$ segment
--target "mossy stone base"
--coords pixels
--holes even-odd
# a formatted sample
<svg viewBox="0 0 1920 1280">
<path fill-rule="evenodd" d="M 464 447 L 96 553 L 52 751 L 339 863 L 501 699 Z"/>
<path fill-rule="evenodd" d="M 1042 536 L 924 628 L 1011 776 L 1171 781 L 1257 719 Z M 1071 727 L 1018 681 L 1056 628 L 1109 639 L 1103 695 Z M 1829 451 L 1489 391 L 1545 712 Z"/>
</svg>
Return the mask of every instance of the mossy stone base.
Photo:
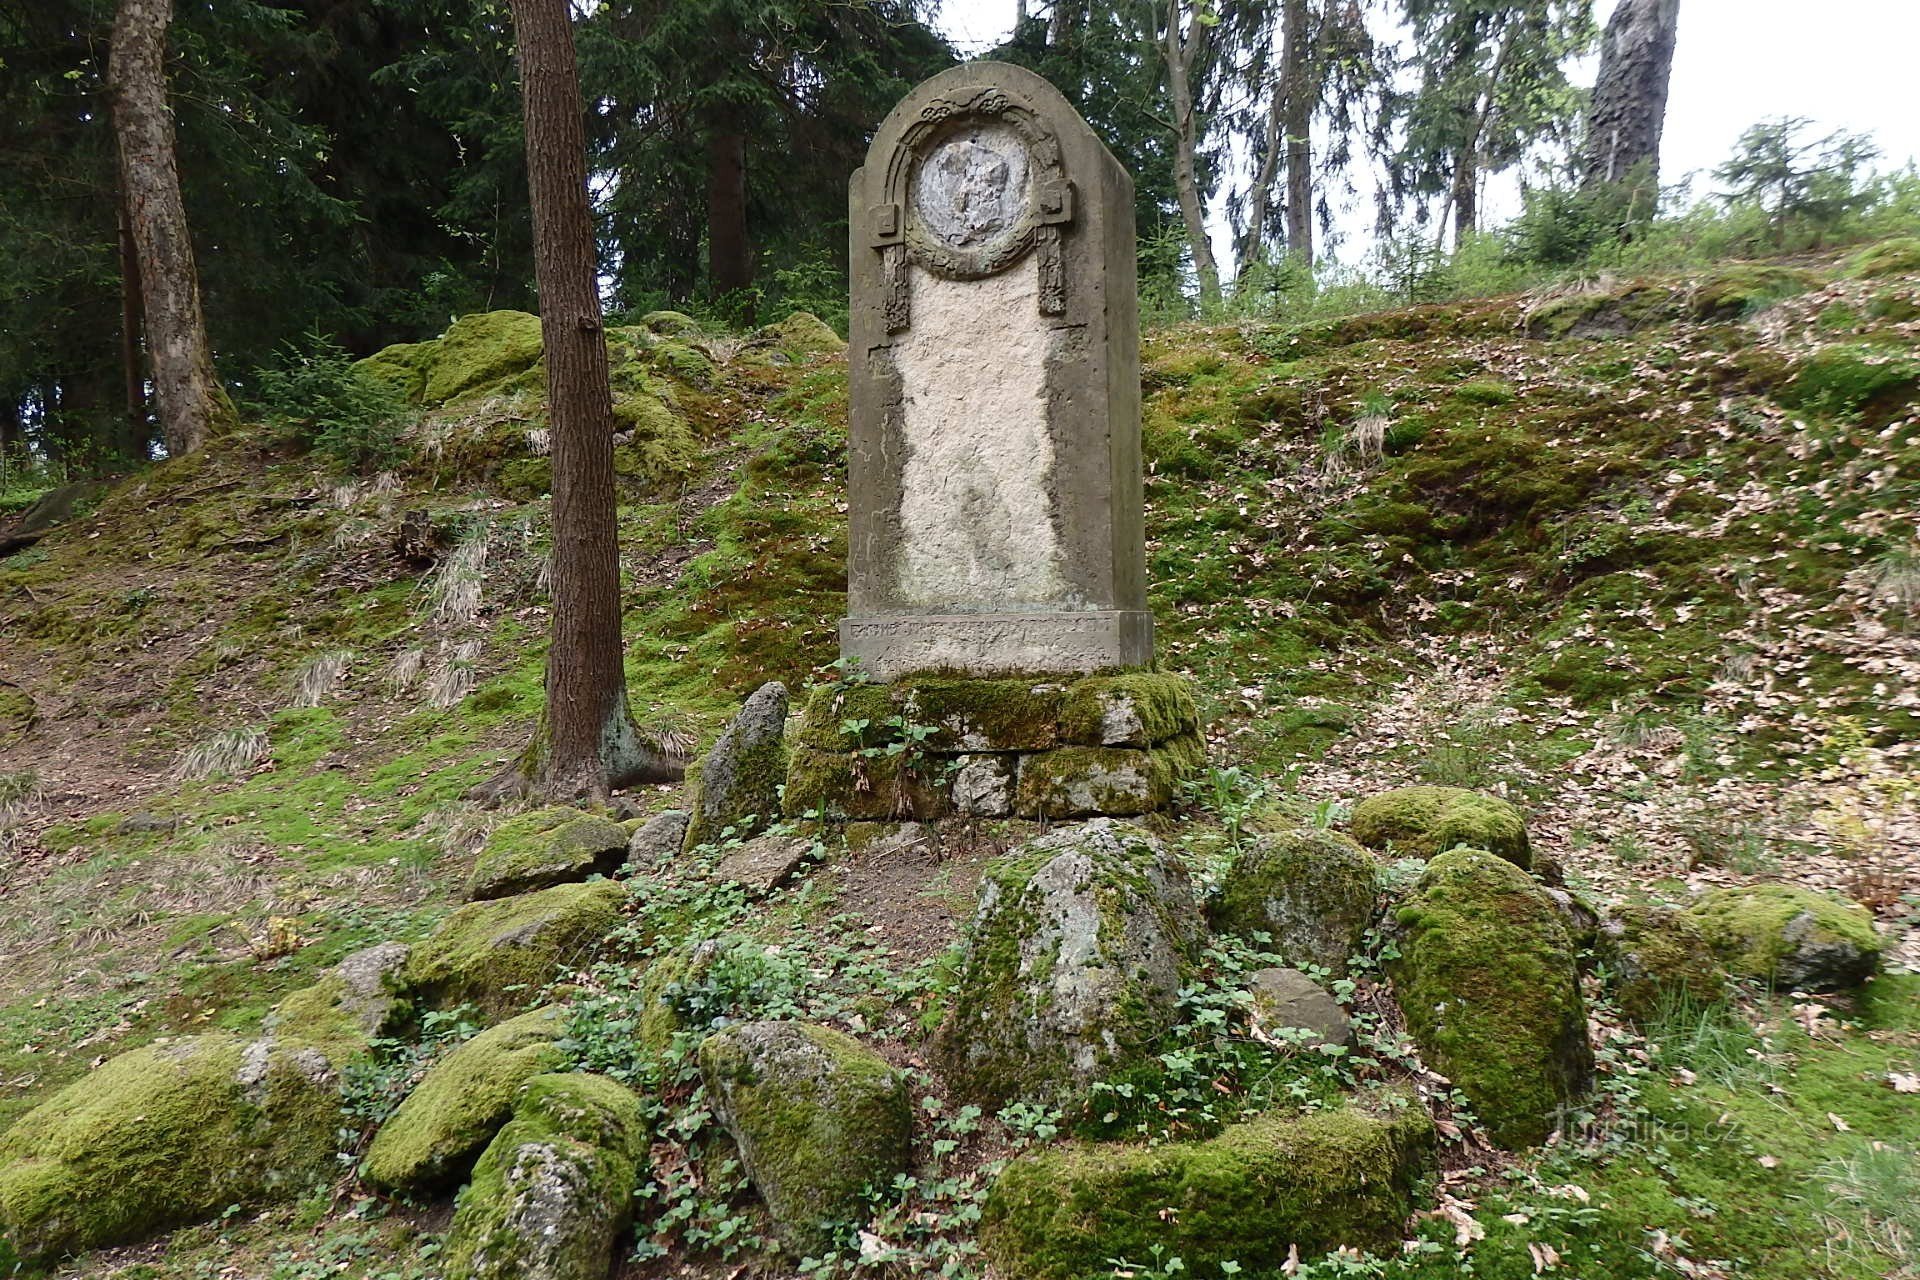
<svg viewBox="0 0 1920 1280">
<path fill-rule="evenodd" d="M 361 1173 L 371 1185 L 393 1191 L 425 1191 L 459 1182 L 512 1113 L 516 1095 L 528 1079 L 561 1067 L 566 1057 L 554 1042 L 565 1032 L 562 1010 L 550 1007 L 517 1017 L 479 1034 L 433 1066 L 383 1126 L 368 1149 Z"/>
<path fill-rule="evenodd" d="M 948 816 L 1061 818 L 1091 816 L 1134 816 L 1167 807 L 1181 782 L 1202 767 L 1204 752 L 1191 684 L 1183 677 L 1147 671 L 1076 679 L 1053 677 L 976 678 L 941 674 L 914 675 L 886 684 L 833 684 L 811 690 L 800 718 L 785 794 L 785 813 L 846 821 L 927 820 Z"/>
<path fill-rule="evenodd" d="M 586 959 L 615 923 L 625 894 L 617 884 L 601 881 L 556 887 L 514 897 L 470 904 L 457 910 L 411 953 L 403 978 L 408 988 L 430 1003 L 444 1008 L 471 1002 L 491 1017 L 506 1017 L 524 1008 L 544 985 L 555 977 L 562 964 Z"/>
<path fill-rule="evenodd" d="M 1695 920 L 1675 908 L 1646 904 L 1625 904 L 1611 908 L 1597 931 L 1597 947 L 1613 977 L 1615 1000 L 1629 1020 L 1642 1025 L 1654 1018 L 1666 1003 L 1681 998 L 1704 1006 L 1723 997 L 1727 981 L 1704 932 Z"/>
<path fill-rule="evenodd" d="M 1232 1127 L 1207 1142 L 1153 1146 L 1079 1143 L 1036 1149 L 1014 1160 L 995 1182 L 984 1209 L 980 1241 L 997 1274 L 1009 1280 L 1069 1280 L 1110 1273 L 1115 1259 L 1149 1265 L 1157 1255 L 1179 1257 L 1192 1275 L 1216 1275 L 1228 1261 L 1255 1275 L 1280 1274 L 1293 1250 L 1305 1261 L 1342 1246 L 1391 1251 L 1414 1207 L 1414 1184 L 1432 1164 L 1433 1126 L 1419 1106 L 1407 1105 L 1378 1118 L 1355 1108 L 1295 1117 L 1270 1114 Z"/>
<path fill-rule="evenodd" d="M 1517 866 L 1481 849 L 1456 849 L 1434 858 L 1397 918 L 1405 932 L 1400 957 L 1389 967 L 1396 995 L 1428 1066 L 1448 1077 L 1463 1094 L 1496 1143 L 1514 1149 L 1542 1142 L 1553 1132 L 1564 1110 L 1584 1098 L 1592 1080 L 1593 1060 L 1574 947 L 1557 910 L 1545 891 Z"/>
<path fill-rule="evenodd" d="M 1713 890 L 1687 909 L 1686 916 L 1697 924 L 1716 954 L 1737 975 L 1780 986 L 1820 990 L 1843 990 L 1860 985 L 1877 972 L 1884 946 L 1871 913 L 1859 905 L 1792 884 L 1759 884 Z"/>
<path fill-rule="evenodd" d="M 523 1087 L 513 1117 L 487 1147 L 459 1201 L 446 1244 L 446 1280 L 603 1280 L 612 1268 L 615 1241 L 631 1220 L 634 1190 L 649 1144 L 642 1102 L 627 1089 L 606 1077 L 580 1073 L 533 1076 Z"/>
<path fill-rule="evenodd" d="M 556 806 L 518 815 L 494 830 L 483 847 L 465 886 L 466 898 L 477 901 L 510 896 L 613 872 L 626 860 L 629 837 L 622 825 L 572 807 Z"/>
<path fill-rule="evenodd" d="M 796 1256 L 824 1251 L 835 1243 L 835 1228 L 856 1216 L 865 1190 L 882 1191 L 912 1166 L 912 1110 L 905 1079 L 883 1059 L 845 1035 L 823 1027 L 795 1023 L 761 1022 L 726 1028 L 705 1040 L 698 1051 L 702 1073 L 717 1116 L 736 1140 L 746 1172 L 767 1205 L 777 1239 Z"/>
<path fill-rule="evenodd" d="M 785 685 L 769 681 L 754 692 L 702 762 L 695 785 L 685 838 L 686 848 L 719 842 L 729 836 L 746 840 L 777 821 L 781 812 L 781 787 L 789 771 L 789 759 L 784 737 L 789 701 Z"/>
<path fill-rule="evenodd" d="M 1354 809 L 1349 827 L 1355 840 L 1369 849 L 1426 860 L 1460 846 L 1489 851 L 1522 868 L 1530 868 L 1531 856 L 1524 818 L 1516 807 L 1504 800 L 1461 788 L 1418 786 L 1388 792 L 1362 800 Z"/>
</svg>

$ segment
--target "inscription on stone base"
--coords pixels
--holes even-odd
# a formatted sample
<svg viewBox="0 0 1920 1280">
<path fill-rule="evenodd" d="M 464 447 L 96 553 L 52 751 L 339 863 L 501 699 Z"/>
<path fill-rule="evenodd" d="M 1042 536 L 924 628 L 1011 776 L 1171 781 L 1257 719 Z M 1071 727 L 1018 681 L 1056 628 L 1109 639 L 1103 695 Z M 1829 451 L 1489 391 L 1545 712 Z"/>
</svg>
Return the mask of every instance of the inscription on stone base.
<svg viewBox="0 0 1920 1280">
<path fill-rule="evenodd" d="M 883 681 L 918 672 L 948 669 L 980 674 L 1077 673 L 1149 665 L 1152 653 L 1152 619 L 1145 610 L 1009 614 L 901 614 L 852 617 L 841 622 L 841 649 L 844 656 L 858 659 L 865 675 Z"/>
</svg>

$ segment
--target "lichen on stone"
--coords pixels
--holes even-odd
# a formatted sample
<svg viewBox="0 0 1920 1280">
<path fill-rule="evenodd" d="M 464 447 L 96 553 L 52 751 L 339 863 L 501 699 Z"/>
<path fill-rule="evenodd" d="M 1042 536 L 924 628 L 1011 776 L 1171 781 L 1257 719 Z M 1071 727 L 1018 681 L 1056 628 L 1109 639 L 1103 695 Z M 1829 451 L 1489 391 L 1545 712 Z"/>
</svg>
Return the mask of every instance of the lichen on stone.
<svg viewBox="0 0 1920 1280">
<path fill-rule="evenodd" d="M 1710 1005 L 1723 996 L 1727 982 L 1707 937 L 1696 921 L 1678 909 L 1650 903 L 1623 903 L 1611 907 L 1597 930 L 1597 946 L 1612 978 L 1614 999 L 1628 1019 L 1643 1026 L 1675 1002 Z"/>
<path fill-rule="evenodd" d="M 584 1074 L 547 1074 L 533 1077 L 523 1086 L 512 1117 L 484 1151 L 459 1199 L 444 1251 L 446 1280 L 604 1280 L 612 1266 L 615 1242 L 632 1218 L 635 1189 L 649 1142 L 641 1101 L 624 1087 L 604 1077 Z"/>
<path fill-rule="evenodd" d="M 405 970 L 405 985 L 427 1002 L 445 1007 L 471 1002 L 493 1018 L 522 1010 L 564 963 L 583 962 L 616 921 L 625 894 L 618 885 L 601 881 L 559 886 L 515 897 L 468 904 L 447 917 L 426 940 L 415 947 Z"/>
<path fill-rule="evenodd" d="M 788 754 L 784 739 L 789 696 L 784 685 L 770 681 L 757 689 L 715 744 L 700 767 L 685 838 L 687 848 L 717 842 L 728 835 L 744 840 L 771 825 L 781 814 L 781 787 L 787 782 Z"/>
<path fill-rule="evenodd" d="M 1398 856 L 1428 859 L 1457 847 L 1485 849 L 1525 869 L 1532 864 L 1524 817 L 1508 801 L 1461 788 L 1416 785 L 1363 799 L 1353 810 L 1349 828 L 1355 840 L 1368 848 Z"/>
<path fill-rule="evenodd" d="M 1129 672 L 1116 675 L 1089 677 L 1075 682 L 1066 692 L 1059 715 L 1062 739 L 1080 745 L 1148 747 L 1173 739 L 1198 735 L 1201 726 L 1191 681 L 1176 675 L 1146 672 Z"/>
<path fill-rule="evenodd" d="M 883 1059 L 854 1040 L 828 1028 L 798 1023 L 756 1022 L 726 1028 L 703 1041 L 698 1052 L 702 1073 L 717 1116 L 736 1141 L 745 1170 L 764 1200 L 780 1243 L 797 1256 L 832 1248 L 840 1229 L 856 1216 L 866 1191 L 883 1191 L 912 1164 L 912 1109 L 905 1078 Z"/>
<path fill-rule="evenodd" d="M 1204 748 L 1196 735 L 1173 739 L 1147 749 L 1071 746 L 1020 757 L 1015 809 L 1022 816 L 1056 819 L 1102 815 L 1127 817 L 1145 814 L 1169 806 L 1180 784 L 1197 773 L 1204 763 Z"/>
<path fill-rule="evenodd" d="M 1313 828 L 1257 836 L 1234 858 L 1208 911 L 1215 929 L 1248 937 L 1258 932 L 1269 936 L 1268 949 L 1297 965 L 1313 964 L 1343 976 L 1372 922 L 1377 891 L 1375 859 L 1352 840 L 1337 833 Z"/>
<path fill-rule="evenodd" d="M 1697 925 L 1719 958 L 1737 975 L 1783 987 L 1841 991 L 1863 983 L 1877 971 L 1884 946 L 1871 914 L 1864 907 L 1793 884 L 1757 884 L 1712 890 L 1688 908 L 1685 915 Z"/>
<path fill-rule="evenodd" d="M 502 898 L 615 871 L 625 859 L 629 837 L 620 824 L 575 808 L 555 806 L 517 815 L 494 830 L 488 837 L 467 880 L 465 894 L 470 901 Z"/>
<path fill-rule="evenodd" d="M 1203 928 L 1185 867 L 1148 832 L 1130 824 L 1101 819 L 1041 837 L 988 866 L 967 940 L 952 1007 L 935 1049 L 956 1092 L 987 1104 L 1022 1096 L 1065 1094 L 1147 1051 L 1173 1021 L 1179 988 L 1187 978 Z"/>
<path fill-rule="evenodd" d="M 1403 933 L 1399 958 L 1389 965 L 1395 993 L 1427 1065 L 1450 1079 L 1464 1095 L 1496 1144 L 1518 1148 L 1543 1141 L 1590 1088 L 1593 1064 L 1574 948 L 1552 902 L 1522 869 L 1481 849 L 1459 848 L 1433 858 L 1396 916 Z"/>
</svg>

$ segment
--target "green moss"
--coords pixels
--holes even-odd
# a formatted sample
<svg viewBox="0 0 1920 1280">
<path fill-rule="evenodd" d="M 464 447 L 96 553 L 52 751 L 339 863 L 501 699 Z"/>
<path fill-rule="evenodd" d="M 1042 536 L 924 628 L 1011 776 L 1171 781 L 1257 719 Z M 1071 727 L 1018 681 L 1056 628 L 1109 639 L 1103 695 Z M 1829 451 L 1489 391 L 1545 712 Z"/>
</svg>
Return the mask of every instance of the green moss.
<svg viewBox="0 0 1920 1280">
<path fill-rule="evenodd" d="M 1662 285 L 1636 281 L 1615 289 L 1588 289 L 1550 299 L 1526 313 L 1526 330 L 1532 337 L 1549 339 L 1566 338 L 1586 339 L 1616 338 L 1677 319 L 1682 312 L 1672 291 Z"/>
<path fill-rule="evenodd" d="M 980 1242 L 996 1273 L 1012 1280 L 1072 1280 L 1110 1273 L 1118 1259 L 1142 1267 L 1164 1257 L 1179 1257 L 1190 1275 L 1215 1275 L 1229 1262 L 1251 1275 L 1278 1275 L 1294 1249 L 1303 1261 L 1338 1248 L 1392 1250 L 1413 1207 L 1416 1184 L 1432 1166 L 1433 1126 L 1419 1106 L 1405 1105 L 1381 1119 L 1351 1108 L 1302 1116 L 1268 1115 L 1234 1126 L 1207 1142 L 1153 1146 L 1078 1143 L 1034 1150 L 1015 1159 L 996 1180 L 983 1211 Z"/>
<path fill-rule="evenodd" d="M 1059 711 L 1060 735 L 1072 744 L 1142 747 L 1200 733 L 1201 726 L 1191 681 L 1179 675 L 1137 672 L 1110 676 L 1092 677 L 1075 682 L 1068 689 Z"/>
<path fill-rule="evenodd" d="M 550 1007 L 519 1016 L 481 1033 L 435 1064 L 382 1127 L 367 1151 L 361 1174 L 375 1186 L 397 1191 L 425 1191 L 458 1182 L 511 1114 L 520 1089 L 531 1077 L 555 1070 L 565 1062 L 565 1053 L 554 1043 L 566 1030 L 562 1010 Z"/>
<path fill-rule="evenodd" d="M 1590 1083 L 1593 1061 L 1573 946 L 1553 902 L 1524 872 L 1508 861 L 1477 849 L 1456 849 L 1433 858 L 1397 918 L 1405 933 L 1400 958 L 1390 967 L 1396 994 L 1427 1065 L 1449 1078 L 1464 1095 L 1495 1142 L 1513 1148 L 1541 1142 L 1554 1130 L 1564 1109 L 1580 1101 Z"/>
<path fill-rule="evenodd" d="M 774 324 L 756 330 L 755 340 L 774 346 L 791 358 L 803 359 L 819 355 L 837 355 L 845 350 L 846 343 L 832 327 L 810 312 L 796 311 Z"/>
<path fill-rule="evenodd" d="M 1709 1006 L 1723 997 L 1726 981 L 1704 932 L 1693 919 L 1672 908 L 1646 904 L 1626 904 L 1610 910 L 1597 933 L 1598 948 L 1612 976 L 1615 1001 L 1630 1020 L 1644 1025 L 1678 1001 Z"/>
<path fill-rule="evenodd" d="M 490 834 L 466 882 L 466 896 L 471 900 L 502 898 L 614 871 L 626 860 L 627 834 L 618 823 L 574 808 L 559 806 L 527 812 L 508 820 Z"/>
<path fill-rule="evenodd" d="M 638 326 L 658 336 L 694 340 L 701 338 L 705 334 L 699 322 L 684 313 L 670 310 L 660 310 L 647 313 L 640 318 Z"/>
<path fill-rule="evenodd" d="M 641 1104 L 631 1092 L 605 1077 L 570 1074 L 537 1076 L 526 1082 L 514 1114 L 476 1164 L 471 1182 L 460 1195 L 443 1256 L 448 1280 L 522 1280 L 526 1277 L 585 1278 L 605 1276 L 611 1268 L 615 1241 L 631 1219 L 638 1172 L 647 1148 L 647 1130 Z"/>
<path fill-rule="evenodd" d="M 1216 930 L 1249 937 L 1262 933 L 1272 940 L 1266 947 L 1295 966 L 1318 965 L 1339 976 L 1346 974 L 1349 957 L 1359 951 L 1373 918 L 1378 876 L 1373 858 L 1349 838 L 1325 830 L 1304 829 L 1257 837 L 1232 863 L 1208 912 Z"/>
<path fill-rule="evenodd" d="M 411 403 L 418 404 L 424 399 L 428 380 L 439 354 L 439 340 L 430 340 L 425 342 L 392 345 L 354 364 L 355 370 L 389 384 Z"/>
<path fill-rule="evenodd" d="M 545 456 L 504 460 L 495 471 L 491 486 L 501 497 L 518 502 L 530 502 L 550 493 L 552 482 L 551 459 Z"/>
<path fill-rule="evenodd" d="M 1920 318 L 1920 299 L 1903 290 L 1888 289 L 1875 294 L 1867 305 L 1867 314 L 1874 319 L 1888 321 L 1895 324 L 1905 324 Z"/>
<path fill-rule="evenodd" d="M 613 925 L 625 896 L 619 886 L 605 882 L 564 885 L 512 898 L 468 904 L 450 915 L 427 939 L 415 947 L 405 970 L 405 984 L 428 1001 L 446 1007 L 471 1002 L 490 1015 L 499 1016 L 518 1011 L 565 965 L 583 963 Z"/>
<path fill-rule="evenodd" d="M 1699 281 L 1689 293 L 1688 307 L 1694 318 L 1705 321 L 1727 321 L 1744 319 L 1786 299 L 1805 293 L 1822 282 L 1818 276 L 1806 270 L 1774 264 L 1754 263 L 1733 263 L 1722 266 Z"/>
<path fill-rule="evenodd" d="M 949 1016 L 935 1043 L 947 1080 L 961 1097 L 996 1105 L 1021 1096 L 1061 1095 L 1146 1053 L 1171 1023 L 1176 992 L 1187 976 L 1202 929 L 1183 866 L 1140 827 L 1102 819 L 1044 837 L 987 866 Z"/>
<path fill-rule="evenodd" d="M 791 753 L 783 798 L 784 812 L 789 817 L 815 816 L 837 821 L 867 821 L 934 820 L 951 813 L 951 779 L 945 761 L 906 754 L 862 755 L 800 748 Z"/>
<path fill-rule="evenodd" d="M 1022 816 L 1058 819 L 1094 815 L 1137 816 L 1168 807 L 1182 782 L 1198 773 L 1204 764 L 1204 747 L 1196 733 L 1146 749 L 1070 746 L 1022 757 L 1014 810 Z"/>
<path fill-rule="evenodd" d="M 1060 685 L 1033 679 L 982 679 L 962 677 L 916 676 L 889 685 L 898 712 L 909 724 L 934 727 L 938 731 L 924 745 L 938 751 L 978 750 L 999 751 L 1044 749 L 1055 745 L 1062 700 Z"/>
<path fill-rule="evenodd" d="M 0 1141 L 0 1230 L 23 1256 L 49 1260 L 96 1247 L 137 1242 L 175 1227 L 213 1217 L 228 1206 L 289 1197 L 331 1177 L 340 1106 L 332 1062 L 314 1049 L 222 1034 L 155 1044 L 120 1056 L 54 1096 L 16 1123 Z"/>
<path fill-rule="evenodd" d="M 1898 275 L 1920 274 L 1920 237 L 1900 237 L 1887 240 L 1860 251 L 1848 260 L 1844 274 L 1850 279 L 1873 279 Z"/>
<path fill-rule="evenodd" d="M 1517 399 L 1517 393 L 1512 386 L 1504 382 L 1486 381 L 1477 381 L 1464 384 L 1455 389 L 1454 398 L 1464 404 L 1482 407 L 1496 407 L 1511 404 Z"/>
<path fill-rule="evenodd" d="M 838 682 L 811 687 L 803 704 L 795 739 L 800 746 L 820 751 L 843 752 L 884 745 L 897 735 L 886 723 L 897 713 L 890 685 Z"/>
<path fill-rule="evenodd" d="M 497 311 L 468 315 L 456 320 L 435 344 L 420 397 L 429 405 L 445 404 L 527 371 L 541 359 L 542 345 L 539 317 L 516 311 Z"/>
<path fill-rule="evenodd" d="M 1884 945 L 1870 912 L 1860 906 L 1793 884 L 1760 884 L 1713 890 L 1685 911 L 1734 974 L 1761 981 L 1824 988 L 1848 987 L 1865 981 L 1877 968 Z"/>
<path fill-rule="evenodd" d="M 912 1111 L 905 1079 L 883 1059 L 842 1033 L 814 1025 L 757 1023 L 716 1033 L 700 1044 L 700 1069 L 718 1113 L 740 1147 L 743 1163 L 767 1205 L 781 1243 L 795 1254 L 816 1254 L 830 1248 L 846 1222 L 857 1217 L 865 1193 L 884 1191 L 912 1162 Z"/>
<path fill-rule="evenodd" d="M 1455 847 L 1466 846 L 1488 850 L 1525 869 L 1532 864 L 1524 817 L 1507 801 L 1460 788 L 1423 786 L 1400 789 L 1364 799 L 1353 810 L 1350 827 L 1355 840 L 1369 848 L 1402 856 L 1430 859 Z"/>
<path fill-rule="evenodd" d="M 1920 386 L 1920 366 L 1904 351 L 1865 347 L 1826 347 L 1817 351 L 1801 364 L 1793 379 L 1778 391 L 1777 398 L 1790 407 L 1835 417 L 1858 418 L 1874 424 L 1886 421 L 1911 405 Z"/>
<path fill-rule="evenodd" d="M 615 467 L 617 475 L 641 483 L 651 489 L 670 490 L 683 485 L 700 463 L 703 451 L 689 422 L 653 394 L 632 394 L 617 398 L 614 405 L 616 429 L 631 436 L 615 448 Z"/>
</svg>

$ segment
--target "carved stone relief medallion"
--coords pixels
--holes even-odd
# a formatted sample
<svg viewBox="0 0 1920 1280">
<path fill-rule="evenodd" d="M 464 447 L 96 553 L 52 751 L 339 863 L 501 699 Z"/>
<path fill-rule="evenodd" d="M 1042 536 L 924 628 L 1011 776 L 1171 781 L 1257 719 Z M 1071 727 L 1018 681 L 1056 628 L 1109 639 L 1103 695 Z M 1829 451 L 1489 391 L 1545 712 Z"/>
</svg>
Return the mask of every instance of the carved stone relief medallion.
<svg viewBox="0 0 1920 1280">
<path fill-rule="evenodd" d="M 932 146 L 919 162 L 913 185 L 914 209 L 930 237 L 953 248 L 990 252 L 1022 233 L 1031 199 L 1030 166 L 1026 143 L 1013 129 L 999 122 L 970 123 Z"/>
</svg>

